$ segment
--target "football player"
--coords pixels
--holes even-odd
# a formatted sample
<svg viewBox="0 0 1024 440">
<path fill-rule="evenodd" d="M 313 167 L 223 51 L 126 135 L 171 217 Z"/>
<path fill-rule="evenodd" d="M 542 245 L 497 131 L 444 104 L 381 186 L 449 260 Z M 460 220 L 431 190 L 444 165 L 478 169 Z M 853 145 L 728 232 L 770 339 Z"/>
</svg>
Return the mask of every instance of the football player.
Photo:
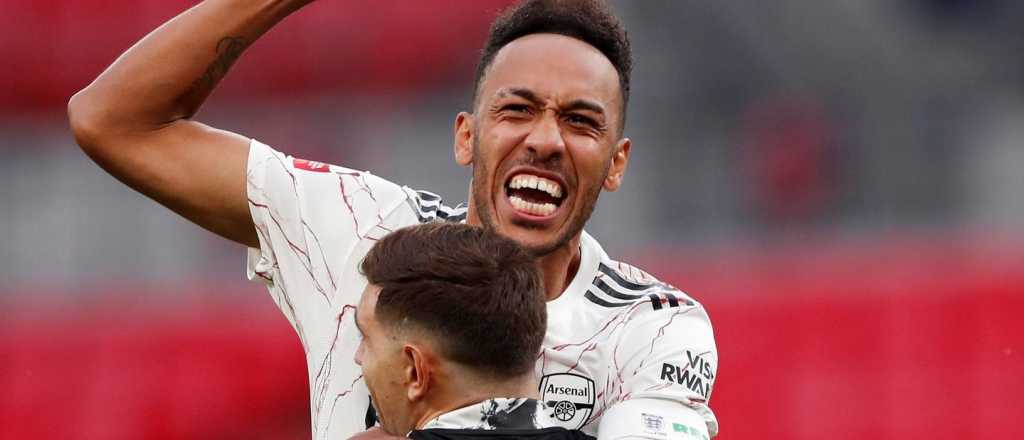
<svg viewBox="0 0 1024 440">
<path fill-rule="evenodd" d="M 622 184 L 633 142 L 624 133 L 632 62 L 628 39 L 620 22 L 600 0 L 528 0 L 509 9 L 494 21 L 474 77 L 472 107 L 454 116 L 454 157 L 457 164 L 472 167 L 468 205 L 451 208 L 432 193 L 414 190 L 359 170 L 293 158 L 251 138 L 206 126 L 193 118 L 205 99 L 245 49 L 277 23 L 309 2 L 300 0 L 206 0 L 164 24 L 135 44 L 69 103 L 70 123 L 79 145 L 97 163 L 121 181 L 210 231 L 247 246 L 249 278 L 261 280 L 299 335 L 307 357 L 314 438 L 344 438 L 359 432 L 376 422 L 359 367 L 352 361 L 359 339 L 352 312 L 367 282 L 357 267 L 374 242 L 400 227 L 432 221 L 462 221 L 498 232 L 527 248 L 539 259 L 547 300 L 549 323 L 542 352 L 535 365 L 547 418 L 601 438 L 708 438 L 717 434 L 718 424 L 708 404 L 717 372 L 717 353 L 708 314 L 695 299 L 628 264 L 614 260 L 583 229 L 602 191 L 614 191 Z"/>
</svg>

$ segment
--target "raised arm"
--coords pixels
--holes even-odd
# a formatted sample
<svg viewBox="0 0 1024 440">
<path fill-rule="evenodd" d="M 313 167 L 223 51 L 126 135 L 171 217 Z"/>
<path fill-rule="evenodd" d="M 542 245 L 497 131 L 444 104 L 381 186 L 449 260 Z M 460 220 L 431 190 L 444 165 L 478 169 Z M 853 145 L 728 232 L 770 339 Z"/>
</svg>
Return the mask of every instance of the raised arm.
<svg viewBox="0 0 1024 440">
<path fill-rule="evenodd" d="M 122 182 L 214 233 L 249 246 L 258 246 L 256 233 L 248 209 L 245 184 L 248 138 L 207 126 L 191 119 L 215 86 L 245 49 L 280 20 L 310 1 L 260 0 L 207 0 L 163 24 L 126 51 L 91 84 L 73 96 L 69 104 L 69 117 L 72 130 L 79 145 L 94 161 Z"/>
</svg>

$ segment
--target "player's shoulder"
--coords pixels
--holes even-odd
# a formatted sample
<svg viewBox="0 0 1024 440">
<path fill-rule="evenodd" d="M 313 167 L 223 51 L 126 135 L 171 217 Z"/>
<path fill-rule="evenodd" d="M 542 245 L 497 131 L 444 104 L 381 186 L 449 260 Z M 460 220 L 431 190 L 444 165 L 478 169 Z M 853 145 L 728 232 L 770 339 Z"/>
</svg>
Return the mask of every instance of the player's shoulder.
<svg viewBox="0 0 1024 440">
<path fill-rule="evenodd" d="M 333 206 L 332 201 L 338 201 L 351 210 L 361 205 L 372 205 L 377 208 L 376 213 L 381 215 L 403 205 L 408 207 L 411 212 L 411 220 L 421 223 L 436 221 L 460 222 L 465 220 L 467 208 L 464 204 L 453 206 L 445 204 L 440 196 L 432 192 L 414 189 L 375 175 L 368 171 L 362 171 L 324 162 L 309 160 L 290 156 L 256 140 L 252 140 L 248 162 L 248 185 L 250 190 L 262 193 L 275 191 L 298 199 L 308 194 L 315 195 L 315 207 Z"/>
<path fill-rule="evenodd" d="M 456 223 L 465 221 L 467 214 L 467 208 L 465 204 L 460 204 L 453 207 L 444 203 L 440 196 L 432 192 L 421 190 L 417 190 L 407 187 L 402 187 L 409 196 L 409 202 L 411 207 L 415 212 L 420 223 L 425 223 L 435 221 L 454 222 Z"/>
<path fill-rule="evenodd" d="M 278 186 L 287 191 L 298 193 L 304 190 L 322 191 L 341 197 L 337 200 L 346 201 L 353 197 L 364 197 L 374 201 L 381 199 L 403 199 L 408 196 L 399 185 L 371 173 L 329 163 L 295 157 L 253 139 L 250 144 L 250 149 L 247 167 L 247 174 L 249 186 Z"/>
<path fill-rule="evenodd" d="M 683 310 L 702 307 L 698 301 L 681 289 L 658 279 L 647 272 L 630 264 L 605 257 L 599 264 L 591 285 L 585 295 L 586 299 L 598 306 L 613 308 L 626 307 L 634 315 L 660 311 Z"/>
</svg>

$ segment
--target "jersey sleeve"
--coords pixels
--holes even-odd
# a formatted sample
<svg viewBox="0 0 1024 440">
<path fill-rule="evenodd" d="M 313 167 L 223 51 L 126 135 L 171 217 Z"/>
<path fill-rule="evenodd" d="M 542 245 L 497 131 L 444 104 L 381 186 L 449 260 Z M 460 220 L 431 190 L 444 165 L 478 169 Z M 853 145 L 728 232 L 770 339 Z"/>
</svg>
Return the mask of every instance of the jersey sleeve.
<svg viewBox="0 0 1024 440">
<path fill-rule="evenodd" d="M 674 401 L 650 398 L 635 398 L 612 405 L 603 415 L 598 432 L 597 440 L 632 440 L 637 439 L 660 440 L 709 440 L 705 420 L 697 412 Z"/>
<path fill-rule="evenodd" d="M 637 399 L 659 399 L 681 403 L 679 410 L 696 412 L 705 423 L 711 437 L 718 433 L 718 423 L 709 406 L 709 402 L 717 373 L 718 357 L 710 319 L 702 306 L 677 290 L 651 294 L 651 299 L 635 309 L 625 324 L 614 352 L 612 370 L 616 372 L 622 386 L 622 400 Z"/>
<path fill-rule="evenodd" d="M 361 255 L 353 255 L 353 251 L 362 241 L 381 237 L 395 227 L 393 213 L 403 206 L 410 223 L 415 223 L 415 213 L 409 200 L 410 190 L 366 172 L 290 157 L 254 140 L 250 144 L 247 168 L 247 195 L 250 212 L 258 234 L 259 248 L 248 249 L 247 274 L 249 279 L 261 281 L 266 284 L 278 305 L 292 324 L 303 335 L 297 324 L 319 310 L 330 310 L 336 294 L 343 279 L 351 274 Z"/>
</svg>

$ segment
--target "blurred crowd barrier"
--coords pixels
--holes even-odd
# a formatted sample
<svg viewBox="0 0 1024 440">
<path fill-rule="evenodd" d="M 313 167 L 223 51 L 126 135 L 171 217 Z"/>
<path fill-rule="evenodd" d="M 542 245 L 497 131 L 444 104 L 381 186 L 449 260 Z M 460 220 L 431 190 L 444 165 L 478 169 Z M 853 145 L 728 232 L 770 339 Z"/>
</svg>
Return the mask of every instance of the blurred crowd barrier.
<svg viewBox="0 0 1024 440">
<path fill-rule="evenodd" d="M 249 50 L 241 63 L 259 68 L 238 69 L 217 93 L 227 99 L 306 95 L 353 89 L 372 92 L 400 93 L 418 89 L 472 68 L 478 47 L 496 10 L 508 4 L 511 0 L 493 0 L 438 3 L 391 0 L 374 1 L 371 8 L 360 1 L 323 1 L 287 19 L 287 28 L 273 32 Z M 171 17 L 198 2 L 189 0 L 122 2 L 103 0 L 85 0 L 70 2 L 5 0 L 0 18 L 0 52 L 10 68 L 0 69 L 0 112 L 47 111 L 64 106 L 71 95 L 88 83 L 135 41 Z"/>
<path fill-rule="evenodd" d="M 896 240 L 890 243 L 823 250 L 821 246 L 770 252 L 736 249 L 723 256 L 659 255 L 657 259 L 684 269 L 659 273 L 669 281 L 688 288 L 708 308 L 715 326 L 721 361 L 712 403 L 722 425 L 721 439 L 783 438 L 788 439 L 1011 439 L 1024 437 L 1024 426 L 1015 420 L 1024 412 L 1024 353 L 1021 348 L 1024 272 L 1013 270 L 1024 262 L 1024 251 L 1004 245 L 980 246 L 975 242 L 934 244 Z M 210 295 L 220 286 L 207 283 L 194 285 L 116 287 L 76 304 L 46 302 L 47 294 L 3 306 L 21 312 L 0 324 L 0 438 L 153 439 L 236 439 L 309 438 L 308 391 L 302 351 L 296 336 L 257 284 L 238 295 Z"/>
</svg>

